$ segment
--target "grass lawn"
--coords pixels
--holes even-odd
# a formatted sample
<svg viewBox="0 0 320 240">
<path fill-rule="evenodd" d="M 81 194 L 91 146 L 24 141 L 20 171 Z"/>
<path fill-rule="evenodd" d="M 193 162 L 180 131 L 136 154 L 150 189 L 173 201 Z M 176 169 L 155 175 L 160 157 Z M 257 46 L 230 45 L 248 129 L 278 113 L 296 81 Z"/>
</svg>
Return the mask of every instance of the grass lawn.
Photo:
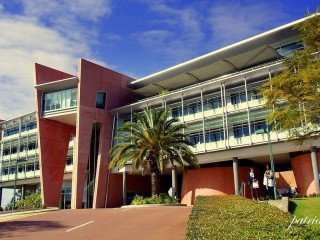
<svg viewBox="0 0 320 240">
<path fill-rule="evenodd" d="M 205 240 L 216 239 L 237 239 L 235 240 L 247 239 L 320 239 L 320 230 L 314 229 L 304 225 L 292 225 L 289 230 L 288 227 L 293 219 L 293 215 L 281 211 L 277 208 L 266 203 L 254 201 L 237 196 L 198 196 L 189 219 L 186 238 L 188 240 L 207 239 Z"/>
<path fill-rule="evenodd" d="M 320 219 L 320 197 L 311 197 L 307 198 L 302 198 L 290 199 L 290 212 L 298 218 L 306 218 L 304 217 L 312 218 L 317 217 L 317 219 Z M 309 224 L 312 228 L 320 230 L 320 224 Z"/>
</svg>

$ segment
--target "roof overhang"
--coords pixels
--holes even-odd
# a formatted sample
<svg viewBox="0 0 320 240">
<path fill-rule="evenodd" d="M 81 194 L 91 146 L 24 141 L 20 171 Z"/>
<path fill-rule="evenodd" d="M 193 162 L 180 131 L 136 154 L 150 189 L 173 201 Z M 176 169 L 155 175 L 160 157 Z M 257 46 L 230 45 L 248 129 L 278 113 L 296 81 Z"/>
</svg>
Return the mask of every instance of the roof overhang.
<svg viewBox="0 0 320 240">
<path fill-rule="evenodd" d="M 79 81 L 77 77 L 71 77 L 73 78 L 69 78 L 56 81 L 42 84 L 35 85 L 34 87 L 38 90 L 46 92 L 53 92 L 62 90 L 67 89 L 75 88 L 79 85 L 78 84 Z"/>
<path fill-rule="evenodd" d="M 279 54 L 272 47 L 264 45 L 254 49 L 241 48 L 236 51 L 220 54 L 203 59 L 187 67 L 176 69 L 169 72 L 164 76 L 160 76 L 153 78 L 151 83 L 135 90 L 136 93 L 146 96 L 150 96 L 158 94 L 161 89 L 167 89 L 172 90 L 180 88 L 217 77 L 237 72 L 250 67 L 280 58 Z"/>
<path fill-rule="evenodd" d="M 273 47 L 275 46 L 284 40 L 296 37 L 299 35 L 298 30 L 293 28 L 296 24 L 305 21 L 306 17 L 298 20 L 244 40 L 204 55 L 163 70 L 131 82 L 129 86 L 139 94 L 146 96 L 152 96 L 158 94 L 161 89 L 167 89 L 172 90 L 184 87 L 197 82 L 205 81 L 214 77 L 220 76 L 231 73 L 265 62 L 276 59 L 280 57 Z"/>
<path fill-rule="evenodd" d="M 236 85 L 244 81 L 245 77 L 249 81 L 256 79 L 267 78 L 269 77 L 269 73 L 274 74 L 282 70 L 283 68 L 283 59 L 275 61 L 260 65 L 253 68 L 246 69 L 242 71 L 222 76 L 217 77 L 203 82 L 191 84 L 186 87 L 171 91 L 167 94 L 154 96 L 147 98 L 141 100 L 109 111 L 112 115 L 116 116 L 117 114 L 121 115 L 130 113 L 131 111 L 134 112 L 139 111 L 148 107 L 160 106 L 163 103 L 164 99 L 167 103 L 174 102 L 181 100 L 181 95 L 188 96 L 194 96 L 199 95 L 201 90 L 210 91 L 220 91 L 220 87 L 223 82 L 227 87 Z"/>
</svg>

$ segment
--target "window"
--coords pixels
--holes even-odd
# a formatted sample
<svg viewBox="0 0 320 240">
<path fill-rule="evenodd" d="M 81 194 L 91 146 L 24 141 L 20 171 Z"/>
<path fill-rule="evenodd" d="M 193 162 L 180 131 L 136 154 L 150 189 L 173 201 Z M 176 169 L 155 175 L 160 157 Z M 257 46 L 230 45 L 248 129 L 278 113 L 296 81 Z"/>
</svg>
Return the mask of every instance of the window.
<svg viewBox="0 0 320 240">
<path fill-rule="evenodd" d="M 295 51 L 299 50 L 304 48 L 303 44 L 302 44 L 298 42 L 295 42 L 288 44 L 280 47 L 276 49 L 280 55 L 285 56 L 285 57 L 292 56 Z"/>
<path fill-rule="evenodd" d="M 234 137 L 237 138 L 246 137 L 244 136 L 249 136 L 249 128 L 247 123 L 245 124 L 244 124 L 233 126 Z"/>
<path fill-rule="evenodd" d="M 182 115 L 182 113 L 181 108 L 173 108 L 172 111 L 172 117 L 181 117 Z"/>
<path fill-rule="evenodd" d="M 105 109 L 106 93 L 107 92 L 98 92 L 96 98 L 96 108 L 103 109 Z"/>
<path fill-rule="evenodd" d="M 246 97 L 245 92 L 240 92 L 236 93 L 231 93 L 230 98 L 231 96 L 231 102 L 233 105 L 244 102 L 246 101 Z"/>
<path fill-rule="evenodd" d="M 214 129 L 206 131 L 206 135 L 205 138 L 206 136 L 205 140 L 206 138 L 206 143 L 211 142 L 215 142 L 224 140 L 224 136 L 223 129 Z"/>
<path fill-rule="evenodd" d="M 67 159 L 66 164 L 68 165 L 72 165 L 73 163 L 73 156 L 67 156 Z"/>
<path fill-rule="evenodd" d="M 73 88 L 75 89 L 69 89 L 56 92 L 49 93 L 45 93 L 44 96 L 44 111 L 48 111 L 57 110 L 74 107 L 78 106 L 77 105 L 77 88 Z"/>
<path fill-rule="evenodd" d="M 256 121 L 258 122 L 253 122 L 251 125 L 252 133 L 256 133 L 255 132 L 262 129 L 266 132 L 267 130 L 267 126 L 265 122 L 266 121 Z"/>
<path fill-rule="evenodd" d="M 190 142 L 195 145 L 198 144 L 202 144 L 204 142 L 203 139 L 203 134 L 201 133 L 193 133 L 195 134 L 191 134 L 190 138 Z"/>
<path fill-rule="evenodd" d="M 208 98 L 204 100 L 204 109 L 205 111 L 208 110 L 214 109 L 222 107 L 222 105 L 221 98 L 219 97 L 211 97 L 213 98 Z"/>
</svg>

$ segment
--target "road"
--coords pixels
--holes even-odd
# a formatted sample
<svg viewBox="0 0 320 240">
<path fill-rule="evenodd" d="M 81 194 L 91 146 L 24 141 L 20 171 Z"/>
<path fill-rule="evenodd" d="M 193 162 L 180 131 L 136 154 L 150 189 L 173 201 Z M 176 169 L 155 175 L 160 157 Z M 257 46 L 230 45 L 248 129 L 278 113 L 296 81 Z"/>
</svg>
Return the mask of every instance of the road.
<svg viewBox="0 0 320 240">
<path fill-rule="evenodd" d="M 101 240 L 120 240 L 125 239 L 136 240 L 164 240 L 168 239 L 173 240 L 182 240 L 185 236 L 188 218 L 191 211 L 191 207 L 155 207 L 153 208 L 129 208 L 123 209 L 119 208 L 109 209 L 68 210 L 62 210 L 35 215 L 4 222 L 0 222 L 0 239 L 25 240 L 29 239 L 50 240 L 62 240 L 66 239 L 71 240 Z"/>
</svg>

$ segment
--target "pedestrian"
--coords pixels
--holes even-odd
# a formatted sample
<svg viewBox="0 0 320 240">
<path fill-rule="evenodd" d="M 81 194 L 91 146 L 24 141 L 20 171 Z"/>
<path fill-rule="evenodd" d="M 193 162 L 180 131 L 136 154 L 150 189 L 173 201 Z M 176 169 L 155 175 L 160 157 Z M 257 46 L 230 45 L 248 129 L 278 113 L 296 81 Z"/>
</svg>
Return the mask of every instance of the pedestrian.
<svg viewBox="0 0 320 240">
<path fill-rule="evenodd" d="M 258 192 L 257 190 L 259 187 L 259 183 L 257 179 L 257 175 L 255 174 L 253 166 L 252 168 L 251 166 L 250 171 L 248 177 L 248 184 L 250 188 L 251 192 L 251 196 L 253 200 L 259 200 Z"/>
<path fill-rule="evenodd" d="M 272 170 L 271 170 L 269 165 L 267 164 L 266 166 L 266 170 L 264 174 L 263 185 L 265 185 L 267 193 L 267 198 L 270 199 L 274 199 L 274 174 Z"/>
</svg>

